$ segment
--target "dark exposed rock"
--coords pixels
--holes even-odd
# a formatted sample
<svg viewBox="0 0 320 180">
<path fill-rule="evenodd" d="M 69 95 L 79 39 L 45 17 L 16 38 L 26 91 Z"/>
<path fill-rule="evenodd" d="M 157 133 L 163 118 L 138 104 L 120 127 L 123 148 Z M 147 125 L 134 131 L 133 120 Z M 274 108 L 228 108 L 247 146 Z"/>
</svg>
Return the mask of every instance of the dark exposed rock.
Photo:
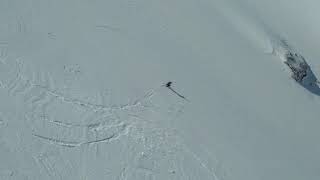
<svg viewBox="0 0 320 180">
<path fill-rule="evenodd" d="M 287 61 L 283 62 L 291 69 L 292 73 L 292 78 L 296 80 L 297 82 L 302 83 L 303 79 L 307 76 L 307 73 L 310 68 L 306 61 L 305 60 L 302 56 L 295 53 L 294 54 L 290 52 L 291 53 L 286 54 L 286 56 L 285 56 Z"/>
<path fill-rule="evenodd" d="M 311 68 L 303 56 L 297 52 L 294 48 L 289 45 L 288 41 L 280 37 L 276 36 L 271 40 L 272 45 L 273 49 L 272 55 L 273 54 L 279 57 L 289 68 L 291 72 L 291 77 L 299 84 L 310 92 L 312 93 L 320 96 L 320 91 L 319 82 L 317 78 L 313 72 Z"/>
</svg>

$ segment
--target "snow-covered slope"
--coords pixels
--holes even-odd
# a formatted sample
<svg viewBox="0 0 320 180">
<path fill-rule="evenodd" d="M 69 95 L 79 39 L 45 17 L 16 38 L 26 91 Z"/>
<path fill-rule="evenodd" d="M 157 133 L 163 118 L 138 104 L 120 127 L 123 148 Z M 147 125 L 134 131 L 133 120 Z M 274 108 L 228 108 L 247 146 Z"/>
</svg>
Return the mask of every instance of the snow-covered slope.
<svg viewBox="0 0 320 180">
<path fill-rule="evenodd" d="M 320 146 L 317 142 L 319 135 L 320 98 L 317 90 L 294 80 L 292 74 L 293 67 L 307 67 L 296 63 L 290 67 L 287 62 L 290 53 L 301 60 L 292 62 L 305 62 L 317 88 L 316 78 L 320 77 L 319 68 L 319 34 L 320 26 L 316 23 L 319 15 L 316 1 L 280 0 L 276 2 L 244 0 L 135 0 L 84 1 L 0 0 L 0 179 L 65 180 L 94 180 L 98 179 L 133 180 L 179 179 L 212 180 L 282 180 L 319 179 Z M 163 85 L 172 80 L 172 89 L 186 97 L 189 101 L 183 99 Z"/>
</svg>

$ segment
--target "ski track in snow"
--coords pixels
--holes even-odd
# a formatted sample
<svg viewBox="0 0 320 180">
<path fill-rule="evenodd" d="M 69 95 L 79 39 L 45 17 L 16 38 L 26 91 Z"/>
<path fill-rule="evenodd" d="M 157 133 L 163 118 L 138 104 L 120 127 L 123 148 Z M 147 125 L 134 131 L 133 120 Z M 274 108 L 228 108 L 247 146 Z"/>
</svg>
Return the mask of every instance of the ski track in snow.
<svg viewBox="0 0 320 180">
<path fill-rule="evenodd" d="M 153 125 L 148 121 L 144 121 L 138 114 L 145 111 L 154 111 L 151 100 L 152 97 L 156 95 L 158 88 L 149 90 L 145 95 L 126 104 L 116 106 L 112 105 L 94 103 L 65 95 L 58 90 L 52 76 L 49 72 L 44 72 L 33 68 L 32 78 L 27 77 L 24 72 L 26 70 L 25 65 L 21 59 L 7 59 L 2 61 L 0 66 L 1 72 L 0 80 L 1 88 L 5 89 L 11 97 L 21 102 L 27 109 L 24 116 L 27 123 L 30 129 L 30 135 L 34 138 L 35 142 L 44 145 L 70 149 L 79 149 L 86 154 L 81 154 L 80 166 L 84 171 L 81 177 L 87 176 L 87 168 L 85 164 L 89 160 L 84 157 L 90 152 L 91 147 L 95 146 L 97 150 L 99 145 L 104 145 L 125 139 L 131 139 L 128 143 L 134 143 L 131 148 L 135 149 L 135 143 L 142 144 L 144 149 L 137 151 L 133 151 L 131 155 L 135 159 L 133 163 L 127 162 L 117 179 L 129 179 L 136 176 L 142 177 L 142 179 L 156 179 L 160 175 L 163 168 L 168 168 L 168 161 L 173 161 L 173 169 L 166 173 L 173 175 L 178 179 L 183 177 L 191 179 L 192 171 L 199 171 L 203 176 L 213 180 L 221 180 L 214 171 L 214 167 L 210 167 L 203 161 L 199 157 L 196 153 L 190 150 L 176 134 L 169 134 L 170 130 L 165 130 Z M 49 179 L 64 179 L 77 174 L 74 166 L 63 157 L 64 150 L 60 149 L 58 155 L 48 150 L 44 150 L 37 155 L 34 155 L 34 159 Z M 179 163 L 186 156 L 190 156 L 192 161 L 187 164 L 198 164 L 197 168 L 188 170 L 184 170 L 184 163 Z M 67 109 L 67 116 L 63 119 L 63 113 L 59 113 L 59 107 Z M 62 117 L 55 117 L 55 114 L 61 114 Z M 73 119 L 79 119 L 75 123 Z M 2 120 L 0 125 L 4 124 Z"/>
</svg>

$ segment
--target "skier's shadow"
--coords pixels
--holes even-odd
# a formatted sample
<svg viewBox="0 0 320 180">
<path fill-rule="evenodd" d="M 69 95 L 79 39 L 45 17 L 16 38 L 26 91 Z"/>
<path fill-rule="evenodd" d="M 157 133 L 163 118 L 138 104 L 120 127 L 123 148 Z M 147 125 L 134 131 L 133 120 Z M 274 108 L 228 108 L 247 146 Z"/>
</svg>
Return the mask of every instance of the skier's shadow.
<svg viewBox="0 0 320 180">
<path fill-rule="evenodd" d="M 171 87 L 172 83 L 170 80 L 169 82 L 164 85 L 166 87 L 170 90 L 175 94 L 181 98 L 189 102 L 190 102 L 187 98 L 176 91 Z"/>
</svg>

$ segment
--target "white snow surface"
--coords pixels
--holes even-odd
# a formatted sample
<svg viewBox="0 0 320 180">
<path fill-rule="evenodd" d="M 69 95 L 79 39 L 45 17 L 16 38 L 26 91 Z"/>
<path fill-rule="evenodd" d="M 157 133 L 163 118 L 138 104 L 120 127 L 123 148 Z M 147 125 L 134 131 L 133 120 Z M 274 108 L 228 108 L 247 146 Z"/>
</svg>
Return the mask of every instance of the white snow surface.
<svg viewBox="0 0 320 180">
<path fill-rule="evenodd" d="M 320 176 L 320 130 L 320 98 L 317 91 L 295 81 L 284 63 L 283 46 L 274 43 L 284 39 L 290 46 L 289 50 L 303 58 L 312 71 L 313 78 L 320 77 L 320 48 L 319 2 L 314 0 L 270 0 L 79 0 L 0 0 L 0 180 L 216 180 L 318 180 Z M 185 100 L 163 85 L 172 80 L 172 89 L 189 100 Z"/>
</svg>

